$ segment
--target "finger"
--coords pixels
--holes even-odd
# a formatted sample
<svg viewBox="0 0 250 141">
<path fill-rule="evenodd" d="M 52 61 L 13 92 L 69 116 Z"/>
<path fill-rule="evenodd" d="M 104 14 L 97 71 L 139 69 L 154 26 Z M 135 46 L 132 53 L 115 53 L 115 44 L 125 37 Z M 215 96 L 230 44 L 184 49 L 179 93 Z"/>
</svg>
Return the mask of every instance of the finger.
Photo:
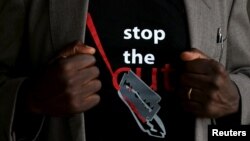
<svg viewBox="0 0 250 141">
<path fill-rule="evenodd" d="M 71 93 L 70 95 L 74 97 L 77 97 L 77 99 L 90 96 L 90 95 L 95 93 L 99 91 L 100 90 L 102 85 L 100 80 L 96 79 L 91 81 L 90 81 L 84 85 L 77 85 L 73 86 L 72 90 L 71 88 Z"/>
<path fill-rule="evenodd" d="M 99 69 L 95 66 L 91 66 L 93 67 L 86 68 L 78 71 L 74 76 L 74 78 L 72 78 L 72 80 L 74 83 L 75 84 L 80 87 L 81 87 L 87 83 L 89 83 L 89 81 L 96 79 L 99 75 L 100 73 Z"/>
<path fill-rule="evenodd" d="M 181 75 L 180 82 L 183 87 L 191 88 L 200 89 L 209 88 L 210 80 L 211 78 L 209 76 L 201 74 L 187 73 L 185 73 Z"/>
<path fill-rule="evenodd" d="M 70 97 L 71 101 L 69 105 L 70 111 L 75 112 L 81 112 L 85 111 L 89 109 L 98 103 L 100 99 L 99 95 L 95 94 L 101 89 L 101 82 L 98 80 L 94 80 L 80 87 L 78 87 L 77 91 L 74 91 L 72 95 L 68 96 L 65 98 Z"/>
<path fill-rule="evenodd" d="M 198 117 L 203 118 L 216 118 L 221 117 L 221 116 L 223 112 L 224 111 L 220 111 L 222 110 L 218 108 L 218 105 L 215 105 L 217 106 L 207 104 L 207 105 L 196 103 L 198 102 L 191 102 L 185 106 L 187 106 L 189 108 L 185 109 L 186 110 L 193 113 L 194 114 Z"/>
<path fill-rule="evenodd" d="M 66 100 L 71 99 L 72 103 L 75 102 L 73 103 L 78 102 L 76 103 L 81 102 L 78 100 L 83 100 L 83 99 L 88 97 L 92 95 L 97 93 L 101 88 L 102 84 L 101 84 L 100 80 L 94 79 L 96 80 L 93 80 L 84 85 L 73 86 L 75 87 L 73 88 L 72 89 L 71 87 L 70 92 L 66 93 L 68 94 L 64 96 L 66 98 L 63 100 L 68 101 Z"/>
<path fill-rule="evenodd" d="M 82 43 L 83 42 L 78 42 L 76 46 L 74 47 L 75 49 L 75 53 L 83 54 L 87 53 L 85 54 L 91 54 L 92 55 L 96 52 L 95 48 L 89 46 Z"/>
<path fill-rule="evenodd" d="M 206 113 L 204 111 L 204 105 L 201 103 L 193 101 L 188 101 L 190 102 L 186 102 L 184 105 L 184 110 L 188 112 L 190 112 L 197 116 L 198 117 L 206 117 Z"/>
<path fill-rule="evenodd" d="M 88 46 L 83 44 L 83 43 L 79 41 L 61 51 L 59 54 L 59 57 L 68 58 L 66 57 L 72 56 L 78 54 L 92 54 L 92 56 L 95 52 L 95 48 Z"/>
<path fill-rule="evenodd" d="M 202 111 L 203 107 L 203 104 L 199 102 L 193 101 L 185 101 L 183 105 L 185 110 L 189 112 Z"/>
<path fill-rule="evenodd" d="M 181 93 L 181 97 L 183 101 L 188 103 L 191 102 L 195 102 L 203 104 L 208 102 L 206 101 L 210 100 L 209 99 L 208 95 L 201 90 L 193 88 L 184 88 Z"/>
<path fill-rule="evenodd" d="M 212 62 L 211 60 L 201 59 L 196 59 L 196 60 L 185 62 L 184 66 L 183 70 L 184 68 L 184 72 L 190 73 L 201 74 L 207 75 L 213 73 L 213 64 L 210 62 Z"/>
<path fill-rule="evenodd" d="M 184 105 L 184 109 L 189 112 L 191 112 L 197 116 L 198 117 L 205 118 L 203 117 L 210 118 L 216 118 L 221 117 L 222 114 L 223 116 L 224 109 L 225 111 L 224 106 L 223 106 L 219 104 L 214 103 L 216 102 L 208 101 L 204 103 L 195 101 L 190 100 L 192 101 L 186 101 Z"/>
<path fill-rule="evenodd" d="M 78 71 L 82 69 L 86 68 L 95 64 L 96 60 L 94 56 L 93 55 L 83 54 L 82 55 L 78 55 L 72 56 L 68 58 L 64 59 L 60 59 L 59 62 L 60 66 L 61 64 L 62 69 L 66 70 L 67 71 L 72 71 L 70 70 Z"/>
<path fill-rule="evenodd" d="M 96 94 L 95 94 L 93 95 L 92 95 L 86 98 L 83 98 L 85 99 L 81 101 L 82 104 L 80 110 L 82 112 L 84 112 L 92 108 L 97 105 L 100 101 L 100 96 Z"/>
<path fill-rule="evenodd" d="M 100 81 L 101 80 L 92 80 L 94 81 L 90 81 L 90 82 L 83 86 L 81 87 L 83 88 L 79 89 L 79 95 L 81 96 L 78 96 L 82 99 L 83 99 L 90 96 L 91 95 L 95 94 L 96 93 L 100 90 L 102 85 Z"/>
<path fill-rule="evenodd" d="M 181 54 L 181 59 L 184 61 L 192 61 L 198 59 L 209 59 L 209 57 L 199 50 L 194 48 L 192 49 L 190 50 L 192 51 L 186 51 Z"/>
<path fill-rule="evenodd" d="M 204 105 L 204 104 L 208 103 L 209 99 L 209 97 L 204 91 L 197 89 L 192 88 L 192 90 L 190 94 L 188 95 L 187 95 L 189 103 L 190 102 L 194 102 L 199 103 Z"/>
</svg>

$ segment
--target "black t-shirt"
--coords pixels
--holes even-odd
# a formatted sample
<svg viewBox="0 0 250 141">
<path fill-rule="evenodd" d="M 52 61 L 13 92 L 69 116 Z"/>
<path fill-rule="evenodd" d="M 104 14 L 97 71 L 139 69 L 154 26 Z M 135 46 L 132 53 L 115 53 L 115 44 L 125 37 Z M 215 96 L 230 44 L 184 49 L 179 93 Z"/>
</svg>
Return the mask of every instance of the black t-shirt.
<svg viewBox="0 0 250 141">
<path fill-rule="evenodd" d="M 189 42 L 187 25 L 185 12 L 182 0 L 90 0 L 89 12 L 93 21 L 93 27 L 95 27 L 97 34 L 91 37 L 92 30 L 87 29 L 86 38 L 86 44 L 96 47 L 97 51 L 96 55 L 97 61 L 97 65 L 100 69 L 100 77 L 103 86 L 99 93 L 101 97 L 101 101 L 99 105 L 85 113 L 86 121 L 86 136 L 88 141 L 106 141 L 110 140 L 125 141 L 132 141 L 136 140 L 149 141 L 177 140 L 181 137 L 187 140 L 193 140 L 193 123 L 194 119 L 188 114 L 183 112 L 179 101 L 173 88 L 178 81 L 178 72 L 181 68 L 181 62 L 178 57 L 182 51 L 189 49 Z M 100 40 L 101 46 L 96 44 L 93 38 Z"/>
</svg>

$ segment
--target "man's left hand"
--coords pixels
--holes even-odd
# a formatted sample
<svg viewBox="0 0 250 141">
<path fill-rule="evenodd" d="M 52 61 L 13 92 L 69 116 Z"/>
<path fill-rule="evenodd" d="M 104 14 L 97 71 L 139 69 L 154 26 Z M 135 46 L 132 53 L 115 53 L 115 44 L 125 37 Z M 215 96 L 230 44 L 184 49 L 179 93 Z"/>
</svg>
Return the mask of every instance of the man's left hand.
<svg viewBox="0 0 250 141">
<path fill-rule="evenodd" d="M 183 74 L 182 72 L 181 77 L 181 81 L 180 79 L 182 89 L 180 94 L 182 95 L 184 108 L 188 111 L 194 113 L 197 117 L 217 118 L 232 114 L 237 112 L 239 108 L 240 96 L 236 86 L 231 80 L 228 73 L 225 69 L 223 65 L 216 61 L 210 58 L 200 51 L 196 49 L 192 49 L 191 51 L 186 51 L 181 54 L 181 59 L 185 62 Z"/>
</svg>

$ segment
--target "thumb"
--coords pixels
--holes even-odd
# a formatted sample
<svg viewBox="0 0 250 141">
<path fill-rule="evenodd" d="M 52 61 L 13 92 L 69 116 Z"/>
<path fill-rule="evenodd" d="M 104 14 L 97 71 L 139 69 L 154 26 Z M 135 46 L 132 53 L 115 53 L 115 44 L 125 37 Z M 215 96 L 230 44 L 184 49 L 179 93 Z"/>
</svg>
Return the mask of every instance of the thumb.
<svg viewBox="0 0 250 141">
<path fill-rule="evenodd" d="M 62 57 L 65 58 L 73 55 L 80 54 L 89 54 L 93 55 L 95 52 L 96 51 L 95 48 L 85 45 L 80 41 L 77 42 L 61 51 L 58 56 L 58 57 Z"/>
<path fill-rule="evenodd" d="M 182 55 L 180 56 L 183 61 L 192 61 L 198 59 L 210 59 L 207 55 L 200 51 L 200 50 L 194 48 L 189 51 L 186 51 L 180 54 Z"/>
</svg>

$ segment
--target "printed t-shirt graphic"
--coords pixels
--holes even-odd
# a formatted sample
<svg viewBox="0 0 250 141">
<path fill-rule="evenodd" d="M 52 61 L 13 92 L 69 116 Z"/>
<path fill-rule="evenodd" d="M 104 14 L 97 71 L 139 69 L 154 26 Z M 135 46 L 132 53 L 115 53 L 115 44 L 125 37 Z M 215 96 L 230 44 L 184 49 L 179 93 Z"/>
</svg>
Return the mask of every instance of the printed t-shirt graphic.
<svg viewBox="0 0 250 141">
<path fill-rule="evenodd" d="M 128 107 L 135 119 L 138 125 L 142 130 L 143 131 L 147 133 L 151 136 L 159 137 L 163 138 L 166 134 L 165 128 L 161 120 L 158 116 L 157 113 L 160 109 L 159 103 L 161 99 L 161 97 L 156 93 L 144 82 L 130 70 L 129 69 L 128 73 L 124 73 L 121 81 L 119 87 L 116 87 L 118 91 L 119 96 L 121 99 Z M 114 79 L 114 76 L 111 65 L 109 62 L 105 52 L 102 45 L 90 14 L 88 14 L 87 23 L 87 25 L 93 38 L 98 49 L 103 59 L 105 57 L 104 61 Z M 147 29 L 148 33 L 147 37 L 144 35 L 145 38 L 149 38 L 152 37 L 152 33 L 150 33 L 151 31 Z M 160 39 L 164 39 L 165 35 L 164 31 L 162 31 L 161 38 L 157 38 L 157 40 Z"/>
<path fill-rule="evenodd" d="M 162 99 L 166 98 L 171 89 L 169 82 L 169 73 L 171 70 L 170 65 L 177 61 L 178 56 L 181 51 L 185 50 L 186 46 L 185 38 L 182 43 L 178 40 L 180 32 L 185 34 L 185 28 L 181 26 L 178 30 L 175 24 L 184 24 L 181 16 L 176 17 L 177 8 L 171 3 L 167 2 L 172 8 L 167 10 L 160 5 L 149 0 L 131 0 L 121 1 L 109 0 L 105 1 L 97 0 L 91 0 L 90 5 L 89 12 L 92 18 L 92 23 L 96 30 L 95 36 L 88 36 L 87 43 L 92 41 L 92 45 L 100 52 L 98 60 L 103 60 L 96 63 L 102 64 L 101 71 L 104 69 L 110 73 L 102 77 L 105 84 L 102 89 L 104 102 L 105 104 L 105 97 L 111 92 L 121 99 L 117 102 L 116 98 L 109 101 L 118 103 L 122 102 L 130 110 L 130 116 L 133 116 L 135 122 L 141 131 L 135 130 L 137 134 L 142 134 L 156 138 L 165 138 L 166 134 L 167 125 L 161 115 L 167 115 L 166 105 L 161 106 Z M 131 132 L 121 126 L 121 132 Z M 121 119 L 121 125 L 126 119 L 128 114 Z M 115 112 L 120 107 L 111 107 Z M 98 37 L 100 42 L 93 43 Z M 92 27 L 89 32 L 93 35 Z M 171 12 L 176 12 L 172 16 Z M 103 104 L 100 106 L 107 106 Z"/>
</svg>

